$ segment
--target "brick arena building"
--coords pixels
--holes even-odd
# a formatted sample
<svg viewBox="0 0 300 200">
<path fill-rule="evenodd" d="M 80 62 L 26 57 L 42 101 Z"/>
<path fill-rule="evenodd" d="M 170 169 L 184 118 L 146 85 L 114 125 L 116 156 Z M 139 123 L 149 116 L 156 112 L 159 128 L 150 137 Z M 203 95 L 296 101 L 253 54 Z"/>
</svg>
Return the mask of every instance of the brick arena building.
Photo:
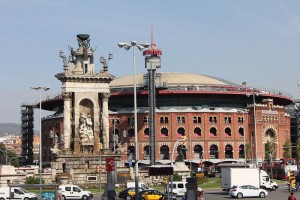
<svg viewBox="0 0 300 200">
<path fill-rule="evenodd" d="M 290 117 L 285 111 L 284 106 L 291 104 L 294 100 L 291 96 L 282 92 L 255 89 L 218 78 L 198 74 L 176 73 L 156 73 L 156 80 L 155 140 L 156 148 L 156 163 L 170 163 L 171 159 L 175 160 L 180 152 L 176 150 L 183 146 L 187 151 L 182 155 L 185 161 L 199 162 L 204 161 L 216 162 L 230 160 L 237 160 L 244 161 L 246 148 L 247 159 L 262 161 L 264 157 L 264 146 L 268 140 L 273 143 L 276 150 L 275 158 L 281 158 L 283 153 L 283 144 L 290 139 Z M 133 75 L 113 79 L 109 85 L 110 95 L 108 102 L 109 119 L 109 148 L 113 151 L 118 148 L 123 150 L 122 160 L 127 161 L 135 158 L 134 127 L 133 84 Z M 43 119 L 43 162 L 49 162 L 53 159 L 50 149 L 53 148 L 54 141 L 59 141 L 58 149 L 64 150 L 64 125 L 63 114 L 64 110 L 63 95 L 43 101 L 43 109 L 56 111 L 56 113 Z M 139 157 L 140 163 L 149 163 L 150 148 L 149 143 L 150 134 L 149 129 L 149 115 L 147 81 L 146 75 L 138 74 L 136 78 L 137 88 L 137 125 Z M 101 123 L 103 119 L 99 119 L 100 135 L 102 127 Z M 183 138 L 187 140 L 184 142 L 175 142 Z M 172 158 L 173 149 L 175 150 Z"/>
</svg>

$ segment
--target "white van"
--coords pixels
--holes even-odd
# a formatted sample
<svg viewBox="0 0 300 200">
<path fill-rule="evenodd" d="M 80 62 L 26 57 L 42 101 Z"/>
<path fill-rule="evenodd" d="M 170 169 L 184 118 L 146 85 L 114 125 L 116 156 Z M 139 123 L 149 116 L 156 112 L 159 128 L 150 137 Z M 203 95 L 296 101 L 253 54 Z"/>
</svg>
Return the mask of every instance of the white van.
<svg viewBox="0 0 300 200">
<path fill-rule="evenodd" d="M 142 182 L 138 182 L 138 187 L 144 189 L 144 190 L 149 189 L 153 189 L 149 187 L 144 183 Z M 135 187 L 135 182 L 127 182 L 126 186 L 127 188 L 131 188 Z"/>
<path fill-rule="evenodd" d="M 176 194 L 176 196 L 184 196 L 186 194 L 187 190 L 186 186 L 187 182 L 181 181 L 174 181 L 173 184 L 173 194 Z M 171 184 L 169 181 L 168 185 L 169 189 L 169 192 L 171 192 Z M 198 191 L 202 191 L 200 192 L 204 191 L 202 189 L 198 187 Z M 168 192 L 166 187 L 165 189 L 165 193 L 167 193 Z"/>
<path fill-rule="evenodd" d="M 186 187 L 186 183 L 188 182 L 178 181 L 174 181 L 173 184 L 173 193 L 177 195 L 175 196 L 184 196 L 187 190 Z M 169 189 L 169 192 L 171 192 L 171 184 L 169 181 L 168 185 Z M 165 192 L 167 192 L 166 190 Z"/>
<path fill-rule="evenodd" d="M 0 187 L 0 200 L 10 199 L 15 200 L 15 199 L 22 200 L 32 199 L 32 200 L 36 199 L 37 200 L 37 195 L 33 193 L 31 193 L 22 188 L 18 187 Z M 9 195 L 9 192 L 11 192 L 11 195 Z"/>
<path fill-rule="evenodd" d="M 59 191 L 58 191 L 61 195 L 63 200 L 64 199 L 66 200 L 71 199 L 90 200 L 94 199 L 93 198 L 93 194 L 89 191 L 86 191 L 82 189 L 76 185 L 60 185 L 59 187 Z"/>
</svg>

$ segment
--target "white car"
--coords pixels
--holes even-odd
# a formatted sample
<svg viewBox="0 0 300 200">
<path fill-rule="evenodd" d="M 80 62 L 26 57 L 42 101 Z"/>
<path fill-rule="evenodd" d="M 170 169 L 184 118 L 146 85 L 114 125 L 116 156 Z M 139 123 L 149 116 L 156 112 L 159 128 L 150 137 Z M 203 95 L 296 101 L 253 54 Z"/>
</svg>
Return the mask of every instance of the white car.
<svg viewBox="0 0 300 200">
<path fill-rule="evenodd" d="M 260 189 L 252 185 L 244 185 L 240 186 L 233 186 L 229 191 L 229 195 L 232 197 L 242 198 L 243 197 L 257 197 L 264 198 L 268 195 L 268 191 L 263 189 Z"/>
<path fill-rule="evenodd" d="M 60 185 L 58 191 L 59 195 L 61 195 L 62 199 L 67 200 L 71 199 L 86 200 L 91 200 L 93 199 L 93 195 L 90 191 L 86 191 L 82 189 L 76 185 Z"/>
</svg>

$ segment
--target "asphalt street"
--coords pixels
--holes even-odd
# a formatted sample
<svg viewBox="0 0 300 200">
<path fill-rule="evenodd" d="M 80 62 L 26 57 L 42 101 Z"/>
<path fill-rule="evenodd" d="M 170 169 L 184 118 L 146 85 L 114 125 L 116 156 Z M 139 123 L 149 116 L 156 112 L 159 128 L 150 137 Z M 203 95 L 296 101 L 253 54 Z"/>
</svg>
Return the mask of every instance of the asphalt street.
<svg viewBox="0 0 300 200">
<path fill-rule="evenodd" d="M 229 196 L 227 192 L 221 191 L 221 189 L 207 189 L 209 190 L 205 190 L 205 199 L 208 200 L 226 200 L 233 199 L 233 198 Z M 288 198 L 289 194 L 288 188 L 286 183 L 282 183 L 284 184 L 280 184 L 278 190 L 270 192 L 266 199 L 279 200 L 283 200 Z M 94 195 L 94 200 L 99 200 L 101 199 L 100 195 L 96 195 L 98 194 Z M 295 195 L 296 198 L 300 200 L 300 192 L 296 192 Z M 246 198 L 244 199 L 259 200 L 263 200 L 260 198 Z M 177 200 L 181 200 L 183 198 L 178 197 Z"/>
</svg>

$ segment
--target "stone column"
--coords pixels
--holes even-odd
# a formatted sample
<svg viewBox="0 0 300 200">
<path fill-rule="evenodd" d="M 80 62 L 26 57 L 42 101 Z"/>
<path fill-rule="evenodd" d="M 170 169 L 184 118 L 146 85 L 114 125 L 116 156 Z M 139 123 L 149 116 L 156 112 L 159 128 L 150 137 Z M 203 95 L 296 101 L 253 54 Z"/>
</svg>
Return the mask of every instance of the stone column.
<svg viewBox="0 0 300 200">
<path fill-rule="evenodd" d="M 109 93 L 105 93 L 101 96 L 103 96 L 102 103 L 102 110 L 103 130 L 102 134 L 103 138 L 103 148 L 105 149 L 109 149 L 109 123 L 108 106 L 108 100 L 110 96 L 110 94 Z"/>
<path fill-rule="evenodd" d="M 99 132 L 100 122 L 99 123 L 100 116 L 99 118 L 100 114 L 100 110 L 99 106 L 95 106 L 94 109 L 94 122 L 93 126 L 94 132 L 94 149 L 93 153 L 98 155 L 100 151 L 99 145 L 100 141 L 99 134 L 100 130 Z M 99 105 L 99 102 L 98 103 Z"/>
<path fill-rule="evenodd" d="M 64 113 L 63 111 L 64 117 L 64 147 L 67 152 L 70 151 L 71 133 L 71 104 L 72 94 L 70 93 L 63 93 L 64 103 Z"/>
</svg>

